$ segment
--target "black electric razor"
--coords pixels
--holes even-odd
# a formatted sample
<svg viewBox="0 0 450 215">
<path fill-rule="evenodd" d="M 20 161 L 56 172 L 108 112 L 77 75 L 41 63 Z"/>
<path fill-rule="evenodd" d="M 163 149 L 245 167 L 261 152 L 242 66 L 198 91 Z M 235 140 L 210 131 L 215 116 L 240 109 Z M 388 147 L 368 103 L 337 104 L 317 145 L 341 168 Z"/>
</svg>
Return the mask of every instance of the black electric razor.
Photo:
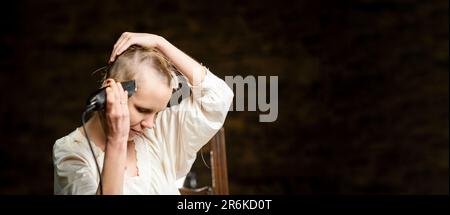
<svg viewBox="0 0 450 215">
<path fill-rule="evenodd" d="M 105 108 L 106 98 L 106 90 L 105 92 L 106 87 L 103 87 L 90 95 L 88 101 L 87 99 L 87 103 L 86 110 L 85 111 L 89 113 L 89 112 L 102 110 Z M 137 89 L 135 80 L 131 80 L 129 81 L 121 82 L 122 88 L 128 92 L 128 97 L 130 97 L 135 93 Z"/>
</svg>

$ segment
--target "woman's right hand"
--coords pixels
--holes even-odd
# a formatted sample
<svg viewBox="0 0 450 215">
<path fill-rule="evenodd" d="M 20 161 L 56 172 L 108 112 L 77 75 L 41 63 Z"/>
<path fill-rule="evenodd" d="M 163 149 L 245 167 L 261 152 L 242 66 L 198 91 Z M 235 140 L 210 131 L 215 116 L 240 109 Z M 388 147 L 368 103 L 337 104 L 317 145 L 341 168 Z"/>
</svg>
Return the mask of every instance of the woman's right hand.
<svg viewBox="0 0 450 215">
<path fill-rule="evenodd" d="M 122 85 L 118 82 L 116 82 L 112 79 L 106 79 L 106 103 L 105 118 L 107 129 L 107 147 L 109 146 L 118 147 L 123 149 L 123 146 L 126 150 L 130 127 L 130 120 L 128 106 L 128 93 L 123 89 Z"/>
</svg>

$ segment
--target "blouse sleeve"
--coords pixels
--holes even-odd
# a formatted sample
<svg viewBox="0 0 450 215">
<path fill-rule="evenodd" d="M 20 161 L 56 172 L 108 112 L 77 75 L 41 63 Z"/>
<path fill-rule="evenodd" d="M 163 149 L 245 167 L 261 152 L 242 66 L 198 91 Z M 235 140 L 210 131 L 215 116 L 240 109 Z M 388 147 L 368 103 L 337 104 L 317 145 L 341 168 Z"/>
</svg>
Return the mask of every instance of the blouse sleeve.
<svg viewBox="0 0 450 215">
<path fill-rule="evenodd" d="M 234 96 L 233 92 L 224 81 L 207 70 L 206 75 L 201 83 L 196 86 L 188 85 L 191 89 L 191 95 L 179 104 L 166 109 L 158 114 L 155 123 L 155 133 L 159 139 L 166 144 L 170 158 L 174 162 L 176 178 L 180 178 L 186 175 L 189 171 L 196 158 L 196 154 L 214 135 L 223 125 Z"/>
<path fill-rule="evenodd" d="M 76 141 L 69 137 L 64 137 L 64 138 L 57 140 L 53 148 L 54 176 L 54 194 L 61 195 L 61 194 L 78 195 L 92 195 L 96 193 L 98 187 L 97 176 L 93 170 L 96 170 L 92 165 L 88 159 L 85 150 L 81 145 L 82 143 Z"/>
</svg>

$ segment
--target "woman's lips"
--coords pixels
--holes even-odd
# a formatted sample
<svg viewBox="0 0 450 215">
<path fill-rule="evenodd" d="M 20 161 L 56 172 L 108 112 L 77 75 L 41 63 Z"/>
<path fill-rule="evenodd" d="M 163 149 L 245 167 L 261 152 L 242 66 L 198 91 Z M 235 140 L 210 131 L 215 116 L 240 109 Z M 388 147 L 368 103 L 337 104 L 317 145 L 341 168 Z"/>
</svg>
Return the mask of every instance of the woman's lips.
<svg viewBox="0 0 450 215">
<path fill-rule="evenodd" d="M 139 135 L 143 135 L 144 133 L 140 131 L 138 131 L 134 129 L 129 129 L 132 131 L 136 134 Z"/>
</svg>

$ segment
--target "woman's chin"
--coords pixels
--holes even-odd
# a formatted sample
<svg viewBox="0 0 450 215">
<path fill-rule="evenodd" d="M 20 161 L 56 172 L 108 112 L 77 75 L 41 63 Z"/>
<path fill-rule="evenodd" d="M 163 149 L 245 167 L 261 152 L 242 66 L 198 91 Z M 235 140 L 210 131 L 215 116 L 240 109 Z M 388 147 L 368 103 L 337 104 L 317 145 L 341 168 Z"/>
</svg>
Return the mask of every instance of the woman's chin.
<svg viewBox="0 0 450 215">
<path fill-rule="evenodd" d="M 132 130 L 130 130 L 128 138 L 128 142 L 129 141 L 135 140 L 133 139 L 137 137 L 141 135 L 143 135 Z"/>
<path fill-rule="evenodd" d="M 135 139 L 138 135 L 133 132 L 130 132 L 128 137 L 128 141 L 133 141 L 134 139 L 134 137 Z"/>
</svg>

